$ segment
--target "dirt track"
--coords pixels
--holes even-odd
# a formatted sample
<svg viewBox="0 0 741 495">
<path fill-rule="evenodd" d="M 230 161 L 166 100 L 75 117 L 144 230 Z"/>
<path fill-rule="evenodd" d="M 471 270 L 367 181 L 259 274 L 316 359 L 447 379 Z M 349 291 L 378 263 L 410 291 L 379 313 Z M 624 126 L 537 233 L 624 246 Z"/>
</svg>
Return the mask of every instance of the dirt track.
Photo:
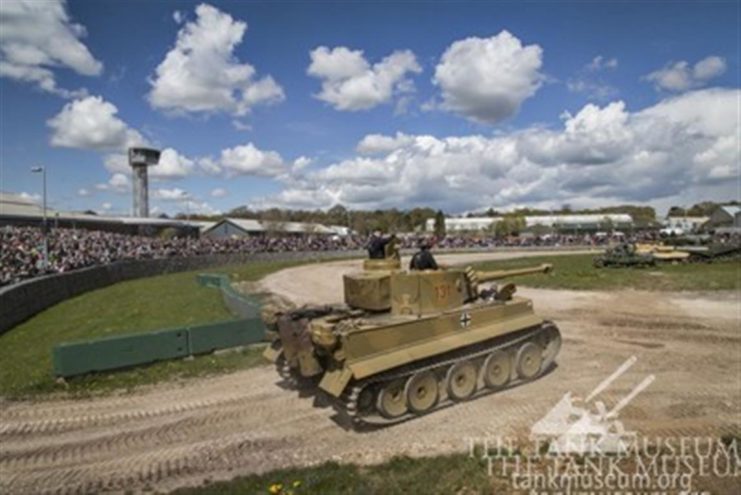
<svg viewBox="0 0 741 495">
<path fill-rule="evenodd" d="M 521 435 L 568 391 L 584 396 L 628 357 L 637 356 L 639 362 L 601 397 L 612 405 L 648 374 L 656 374 L 656 381 L 619 415 L 626 427 L 647 435 L 718 435 L 741 432 L 741 303 L 738 293 L 673 294 L 624 291 L 609 293 L 522 289 L 520 293 L 534 298 L 537 312 L 556 321 L 564 334 L 564 344 L 555 371 L 533 383 L 453 407 L 391 428 L 358 433 L 346 429 L 336 422 L 331 408 L 314 406 L 313 399 L 281 388 L 271 367 L 262 367 L 225 376 L 154 387 L 132 394 L 93 400 L 0 403 L 0 493 L 87 492 L 154 489 L 164 490 L 209 479 L 221 479 L 293 465 L 308 465 L 333 459 L 345 462 L 375 463 L 396 454 L 425 455 L 463 450 L 468 437 L 492 435 Z M 298 302 L 339 300 L 340 275 L 355 263 L 339 262 L 289 269 L 266 278 L 265 286 Z"/>
</svg>

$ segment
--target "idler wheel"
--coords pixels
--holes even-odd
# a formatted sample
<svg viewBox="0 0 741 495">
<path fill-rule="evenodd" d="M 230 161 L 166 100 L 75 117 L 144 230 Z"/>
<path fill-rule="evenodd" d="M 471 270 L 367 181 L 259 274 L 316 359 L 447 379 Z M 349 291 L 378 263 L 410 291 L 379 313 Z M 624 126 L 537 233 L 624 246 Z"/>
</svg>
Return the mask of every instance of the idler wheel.
<svg viewBox="0 0 741 495">
<path fill-rule="evenodd" d="M 483 374 L 484 382 L 488 388 L 497 389 L 502 387 L 507 384 L 510 379 L 511 373 L 511 361 L 509 355 L 502 351 L 494 351 L 487 356 L 483 366 Z"/>
<path fill-rule="evenodd" d="M 396 418 L 405 414 L 408 410 L 405 394 L 405 383 L 404 379 L 398 379 L 384 385 L 379 392 L 377 399 L 377 409 L 381 415 L 389 419 Z"/>
<path fill-rule="evenodd" d="M 469 361 L 463 361 L 455 364 L 449 369 L 446 376 L 447 392 L 449 397 L 456 401 L 462 401 L 471 397 L 476 390 L 477 380 L 477 370 L 473 363 Z"/>
<path fill-rule="evenodd" d="M 409 409 L 413 412 L 420 414 L 430 411 L 437 403 L 439 396 L 438 381 L 434 373 L 427 371 L 416 373 L 410 377 L 406 384 L 404 391 Z"/>
<path fill-rule="evenodd" d="M 515 361 L 516 363 L 516 371 L 519 377 L 526 380 L 534 378 L 540 371 L 543 360 L 542 356 L 543 352 L 542 348 L 531 342 L 526 342 L 518 350 Z"/>
</svg>

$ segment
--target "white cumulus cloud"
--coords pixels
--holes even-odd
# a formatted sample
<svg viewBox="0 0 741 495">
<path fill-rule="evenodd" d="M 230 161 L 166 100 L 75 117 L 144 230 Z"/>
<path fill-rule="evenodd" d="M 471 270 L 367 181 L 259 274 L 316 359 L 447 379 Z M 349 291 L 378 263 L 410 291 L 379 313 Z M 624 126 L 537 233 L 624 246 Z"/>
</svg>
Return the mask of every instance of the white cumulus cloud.
<svg viewBox="0 0 741 495">
<path fill-rule="evenodd" d="M 394 96 L 403 93 L 413 92 L 413 84 L 407 75 L 422 72 L 421 68 L 412 52 L 408 50 L 395 51 L 379 62 L 371 66 L 361 50 L 351 50 L 343 45 L 331 49 L 323 45 L 310 51 L 311 63 L 307 70 L 308 74 L 321 80 L 323 89 L 315 96 L 319 99 L 328 103 L 337 110 L 350 111 L 366 110 L 391 101 Z"/>
<path fill-rule="evenodd" d="M 413 137 L 397 132 L 396 136 L 392 137 L 378 134 L 374 134 L 366 135 L 358 144 L 356 148 L 357 151 L 362 154 L 368 154 L 387 153 L 396 149 L 405 144 L 409 144 L 413 139 Z"/>
<path fill-rule="evenodd" d="M 535 94 L 542 83 L 543 75 L 539 72 L 542 65 L 542 49 L 536 44 L 524 46 L 519 39 L 505 30 L 490 38 L 472 37 L 452 43 L 445 51 L 436 67 L 433 82 L 440 88 L 442 95 L 441 108 L 457 113 L 471 120 L 484 123 L 495 123 L 516 114 L 523 102 Z"/>
<path fill-rule="evenodd" d="M 201 4 L 196 9 L 196 20 L 185 23 L 178 33 L 176 43 L 156 69 L 154 77 L 150 81 L 152 87 L 148 99 L 154 108 L 173 112 L 192 113 L 202 112 L 206 113 L 221 112 L 236 115 L 244 115 L 255 105 L 262 103 L 274 103 L 284 99 L 284 91 L 269 75 L 260 79 L 255 78 L 255 69 L 250 64 L 240 62 L 234 54 L 235 48 L 240 45 L 247 29 L 247 23 L 233 19 L 229 14 L 207 4 Z"/>
<path fill-rule="evenodd" d="M 112 175 L 107 183 L 100 183 L 95 185 L 96 190 L 107 191 L 122 194 L 129 192 L 131 187 L 129 176 L 125 173 L 119 172 Z"/>
<path fill-rule="evenodd" d="M 44 91 L 67 97 L 80 96 L 84 91 L 70 91 L 58 87 L 53 70 L 57 68 L 69 69 L 81 75 L 92 76 L 99 75 L 103 69 L 102 63 L 96 60 L 85 45 L 79 40 L 87 34 L 85 28 L 81 25 L 72 22 L 66 8 L 66 3 L 62 0 L 3 0 L 0 5 L 0 76 L 35 84 Z"/>
<path fill-rule="evenodd" d="M 170 189 L 164 188 L 153 189 L 153 198 L 165 201 L 180 201 L 190 198 L 189 194 L 185 191 L 179 188 L 174 188 Z"/>
<path fill-rule="evenodd" d="M 259 149 L 251 143 L 222 150 L 219 165 L 226 171 L 227 175 L 233 176 L 238 175 L 251 175 L 271 177 L 281 175 L 287 171 L 287 167 L 282 157 L 276 151 L 264 151 Z"/>
<path fill-rule="evenodd" d="M 118 110 L 116 106 L 99 96 L 90 96 L 66 104 L 58 114 L 46 122 L 52 130 L 52 135 L 50 141 L 53 146 L 82 149 L 103 150 L 122 150 L 130 146 L 145 144 L 145 140 L 138 131 L 132 129 L 117 116 Z"/>
<path fill-rule="evenodd" d="M 648 81 L 653 82 L 657 90 L 663 90 L 675 92 L 679 92 L 704 86 L 712 79 L 724 73 L 726 69 L 726 63 L 723 58 L 716 56 L 709 56 L 692 65 L 686 61 L 681 61 L 668 64 L 662 68 L 650 73 L 643 78 Z"/>
<path fill-rule="evenodd" d="M 537 127 L 491 136 L 476 135 L 439 137 L 428 135 L 365 136 L 358 145 L 359 155 L 287 181 L 285 189 L 276 195 L 263 198 L 254 206 L 280 206 L 300 208 L 326 208 L 338 203 L 355 208 L 431 206 L 453 212 L 493 207 L 505 208 L 523 206 L 557 207 L 564 203 L 585 207 L 608 203 L 632 202 L 679 201 L 684 203 L 709 197 L 735 197 L 739 177 L 739 136 L 741 132 L 735 104 L 741 96 L 740 90 L 714 89 L 695 91 L 671 98 L 643 110 L 631 112 L 621 100 L 601 106 L 589 103 L 574 114 L 564 113 L 562 126 L 557 129 Z"/>
</svg>

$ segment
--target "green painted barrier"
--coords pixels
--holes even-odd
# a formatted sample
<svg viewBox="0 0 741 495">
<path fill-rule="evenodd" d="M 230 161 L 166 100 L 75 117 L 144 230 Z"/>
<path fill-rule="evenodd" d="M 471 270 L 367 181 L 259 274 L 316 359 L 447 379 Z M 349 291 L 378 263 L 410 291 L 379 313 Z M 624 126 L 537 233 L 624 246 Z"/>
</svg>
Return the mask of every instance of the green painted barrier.
<svg viewBox="0 0 741 495">
<path fill-rule="evenodd" d="M 56 376 L 67 377 L 94 372 L 125 368 L 171 359 L 212 352 L 216 350 L 247 345 L 262 341 L 265 337 L 265 325 L 260 317 L 259 302 L 243 295 L 233 289 L 228 276 L 224 274 L 198 274 L 197 279 L 198 285 L 220 289 L 226 305 L 235 315 L 239 315 L 241 319 L 204 325 L 109 337 L 89 341 L 57 344 L 53 349 L 53 369 Z"/>
<path fill-rule="evenodd" d="M 264 340 L 265 334 L 264 324 L 260 318 L 250 319 L 223 322 L 195 327 L 188 328 L 190 354 L 200 354 L 212 352 L 215 350 L 252 344 Z"/>
<path fill-rule="evenodd" d="M 229 284 L 229 279 L 227 275 L 223 274 L 200 274 L 196 277 L 199 285 L 207 287 L 220 288 L 224 286 Z"/>
<path fill-rule="evenodd" d="M 189 353 L 188 333 L 186 329 L 173 329 L 148 333 L 124 335 L 77 343 L 62 343 L 53 348 L 53 365 L 55 375 L 64 377 L 99 371 L 117 369 L 169 359 L 186 357 Z"/>
</svg>

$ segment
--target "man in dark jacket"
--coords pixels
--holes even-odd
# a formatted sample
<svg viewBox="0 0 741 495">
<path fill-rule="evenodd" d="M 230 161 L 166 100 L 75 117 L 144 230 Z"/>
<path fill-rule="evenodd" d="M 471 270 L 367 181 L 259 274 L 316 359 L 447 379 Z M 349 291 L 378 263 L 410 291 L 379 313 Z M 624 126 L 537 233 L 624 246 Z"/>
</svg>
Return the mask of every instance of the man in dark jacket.
<svg viewBox="0 0 741 495">
<path fill-rule="evenodd" d="M 419 245 L 419 251 L 412 256 L 409 267 L 410 270 L 437 270 L 439 267 L 434 257 L 430 251 L 431 243 L 427 240 L 422 240 Z"/>
<path fill-rule="evenodd" d="M 383 237 L 382 233 L 379 229 L 373 233 L 366 246 L 368 253 L 370 259 L 385 259 L 385 250 L 386 246 L 391 240 L 393 236 L 387 237 Z"/>
</svg>

